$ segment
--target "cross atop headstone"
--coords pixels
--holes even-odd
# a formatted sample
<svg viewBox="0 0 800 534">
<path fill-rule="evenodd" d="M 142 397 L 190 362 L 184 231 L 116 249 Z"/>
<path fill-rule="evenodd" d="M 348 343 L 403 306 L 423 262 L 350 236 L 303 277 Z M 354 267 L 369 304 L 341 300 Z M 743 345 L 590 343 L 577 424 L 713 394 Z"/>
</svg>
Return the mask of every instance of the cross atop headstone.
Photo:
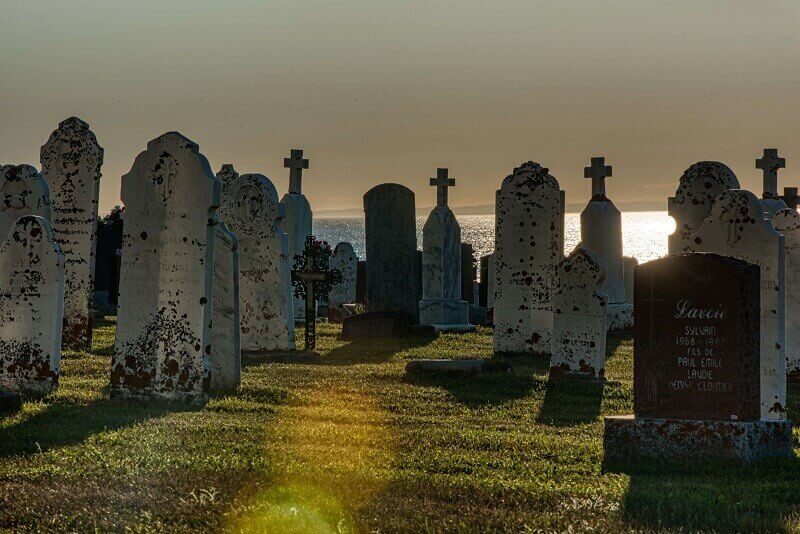
<svg viewBox="0 0 800 534">
<path fill-rule="evenodd" d="M 291 274 L 296 287 L 300 288 L 300 294 L 296 291 L 295 295 L 299 297 L 305 296 L 305 342 L 307 351 L 315 349 L 316 319 L 316 308 L 315 303 L 316 299 L 326 297 L 330 290 L 331 285 L 341 281 L 341 274 L 337 269 L 328 269 L 328 259 L 330 255 L 330 250 L 325 255 L 325 250 L 318 247 L 314 236 L 307 236 L 302 256 L 298 254 L 295 269 Z M 323 241 L 322 246 L 328 247 Z"/>
<path fill-rule="evenodd" d="M 795 210 L 798 208 L 798 204 L 800 204 L 800 195 L 798 195 L 798 187 L 784 187 L 784 193 L 782 198 L 789 208 Z"/>
<path fill-rule="evenodd" d="M 605 165 L 605 157 L 591 157 L 591 167 L 584 167 L 584 178 L 592 178 L 592 197 L 605 197 L 605 178 L 612 177 L 612 167 Z"/>
<path fill-rule="evenodd" d="M 437 187 L 437 207 L 446 206 L 448 205 L 448 187 L 455 186 L 455 179 L 451 178 L 448 178 L 448 168 L 437 168 L 437 178 L 430 178 L 430 186 L 434 186 Z"/>
<path fill-rule="evenodd" d="M 303 159 L 303 150 L 299 149 L 292 149 L 290 158 L 284 158 L 284 167 L 290 169 L 290 174 L 289 193 L 300 194 L 302 193 L 302 188 L 301 184 L 302 176 L 302 170 L 309 168 L 309 159 Z"/>
<path fill-rule="evenodd" d="M 778 169 L 785 168 L 786 164 L 785 159 L 778 157 L 778 150 L 773 148 L 763 149 L 763 157 L 756 160 L 756 168 L 763 171 L 763 198 L 774 198 L 778 197 L 778 184 L 777 177 Z"/>
</svg>

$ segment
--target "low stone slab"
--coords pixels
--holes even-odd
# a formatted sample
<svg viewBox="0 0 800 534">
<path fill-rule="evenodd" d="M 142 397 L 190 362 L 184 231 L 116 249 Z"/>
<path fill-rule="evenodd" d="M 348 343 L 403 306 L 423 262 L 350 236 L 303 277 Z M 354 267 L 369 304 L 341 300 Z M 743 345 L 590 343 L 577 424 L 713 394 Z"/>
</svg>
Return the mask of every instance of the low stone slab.
<svg viewBox="0 0 800 534">
<path fill-rule="evenodd" d="M 21 410 L 22 404 L 21 396 L 18 394 L 10 391 L 0 390 L 0 416 L 9 415 L 13 414 Z"/>
<path fill-rule="evenodd" d="M 406 366 L 406 373 L 411 374 L 426 373 L 445 374 L 472 375 L 487 372 L 506 372 L 511 370 L 511 364 L 505 361 L 495 361 L 488 359 L 422 359 L 409 362 Z"/>
<path fill-rule="evenodd" d="M 347 317 L 343 319 L 342 335 L 344 339 L 351 340 L 351 339 L 405 337 L 411 334 L 411 327 L 410 322 L 406 314 L 399 312 L 394 312 L 386 311 L 384 312 L 369 312 Z"/>
<path fill-rule="evenodd" d="M 605 418 L 604 449 L 605 460 L 615 462 L 634 462 L 640 459 L 650 459 L 667 462 L 679 461 L 730 460 L 749 462 L 764 458 L 793 457 L 791 421 L 721 421 L 647 418 L 628 416 L 613 416 Z"/>
</svg>

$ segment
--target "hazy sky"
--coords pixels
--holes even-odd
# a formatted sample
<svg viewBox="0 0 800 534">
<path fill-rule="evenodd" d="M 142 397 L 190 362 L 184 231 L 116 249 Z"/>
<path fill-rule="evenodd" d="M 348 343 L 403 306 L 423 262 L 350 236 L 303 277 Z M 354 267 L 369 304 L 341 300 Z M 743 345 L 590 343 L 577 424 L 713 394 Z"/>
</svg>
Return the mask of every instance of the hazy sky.
<svg viewBox="0 0 800 534">
<path fill-rule="evenodd" d="M 763 147 L 777 146 L 789 162 L 778 186 L 800 184 L 800 0 L 719 0 L 397 1 L 369 0 L 348 1 L 86 0 L 0 0 L 0 163 L 39 163 L 39 149 L 60 120 L 74 114 L 89 122 L 105 149 L 101 198 L 102 212 L 119 202 L 119 181 L 148 140 L 173 129 L 196 141 L 216 171 L 229 161 L 241 172 L 264 172 L 283 194 L 288 186 L 288 171 L 281 166 L 291 147 L 304 148 L 311 163 L 303 188 L 315 210 L 361 207 L 363 193 L 377 183 L 393 180 L 414 189 L 419 207 L 435 204 L 435 190 L 427 185 L 439 165 L 448 167 L 458 186 L 449 194 L 453 207 L 492 203 L 495 189 L 516 164 L 531 159 L 548 166 L 567 192 L 567 203 L 588 199 L 590 188 L 581 171 L 592 155 L 604 155 L 615 170 L 607 185 L 610 198 L 620 201 L 667 199 L 683 170 L 698 159 L 718 159 L 732 166 L 744 187 L 762 191 L 754 162 Z"/>
</svg>

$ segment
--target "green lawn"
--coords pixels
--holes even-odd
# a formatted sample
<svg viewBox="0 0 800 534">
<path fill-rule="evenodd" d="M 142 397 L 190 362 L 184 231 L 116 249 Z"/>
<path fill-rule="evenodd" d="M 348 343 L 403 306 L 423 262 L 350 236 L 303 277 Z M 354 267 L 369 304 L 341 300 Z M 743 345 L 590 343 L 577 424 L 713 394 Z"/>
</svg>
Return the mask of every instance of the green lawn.
<svg viewBox="0 0 800 534">
<path fill-rule="evenodd" d="M 516 357 L 513 373 L 454 379 L 405 377 L 404 366 L 409 359 L 427 357 L 489 357 L 492 345 L 491 331 L 435 339 L 387 340 L 348 343 L 340 339 L 338 326 L 322 324 L 317 346 L 322 357 L 310 363 L 269 363 L 266 359 L 245 361 L 242 387 L 236 395 L 213 398 L 204 409 L 108 400 L 107 387 L 114 323 L 97 327 L 93 353 L 66 353 L 59 392 L 43 401 L 26 403 L 23 413 L 0 421 L 0 529 L 159 532 L 189 530 L 268 532 L 279 531 L 324 532 L 598 530 L 800 530 L 800 461 L 767 462 L 748 467 L 640 468 L 623 472 L 602 471 L 602 415 L 632 412 L 632 346 L 629 338 L 610 338 L 606 387 L 581 382 L 548 384 L 546 360 Z M 790 388 L 790 416 L 798 410 L 797 389 Z"/>
</svg>

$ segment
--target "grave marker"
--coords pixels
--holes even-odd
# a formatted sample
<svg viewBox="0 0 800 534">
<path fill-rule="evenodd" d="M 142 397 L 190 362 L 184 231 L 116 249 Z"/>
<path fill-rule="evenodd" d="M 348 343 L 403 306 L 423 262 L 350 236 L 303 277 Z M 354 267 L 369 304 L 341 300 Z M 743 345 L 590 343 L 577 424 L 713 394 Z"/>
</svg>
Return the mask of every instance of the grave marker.
<svg viewBox="0 0 800 534">
<path fill-rule="evenodd" d="M 307 236 L 312 235 L 313 217 L 310 205 L 306 197 L 302 192 L 302 171 L 309 168 L 309 160 L 303 157 L 303 150 L 292 149 L 289 158 L 284 158 L 284 167 L 290 169 L 290 176 L 288 193 L 284 195 L 281 202 L 285 207 L 285 217 L 282 224 L 288 239 L 288 247 L 289 269 L 296 260 L 296 256 L 302 254 Z M 293 303 L 294 320 L 303 321 L 306 315 L 303 300 L 294 298 Z"/>
<path fill-rule="evenodd" d="M 763 171 L 763 191 L 762 200 L 765 210 L 770 216 L 780 210 L 788 207 L 778 193 L 778 170 L 786 167 L 786 159 L 778 157 L 778 150 L 773 148 L 764 148 L 762 158 L 756 160 L 756 168 Z"/>
<path fill-rule="evenodd" d="M 239 257 L 237 237 L 220 221 L 214 227 L 213 303 L 211 347 L 211 392 L 236 390 L 240 386 L 241 375 L 240 307 Z"/>
<path fill-rule="evenodd" d="M 0 166 L 0 178 L 2 182 L 0 186 L 0 240 L 4 241 L 9 236 L 9 232 L 19 218 L 29 215 L 42 217 L 49 222 L 51 218 L 51 203 L 48 185 L 39 172 L 33 167 L 26 164 L 20 165 L 6 165 Z"/>
</svg>

